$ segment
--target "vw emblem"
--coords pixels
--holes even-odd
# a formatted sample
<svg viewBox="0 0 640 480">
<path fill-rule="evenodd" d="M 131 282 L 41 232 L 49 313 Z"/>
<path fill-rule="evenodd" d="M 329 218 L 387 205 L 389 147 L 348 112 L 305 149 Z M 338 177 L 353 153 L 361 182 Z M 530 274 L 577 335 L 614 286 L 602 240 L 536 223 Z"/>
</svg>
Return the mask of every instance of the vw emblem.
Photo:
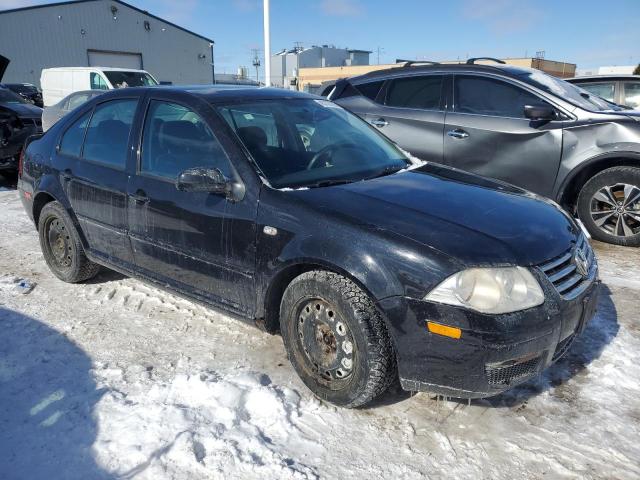
<svg viewBox="0 0 640 480">
<path fill-rule="evenodd" d="M 575 250 L 573 261 L 576 267 L 576 271 L 583 277 L 587 277 L 589 272 L 589 267 L 585 252 L 581 247 Z"/>
</svg>

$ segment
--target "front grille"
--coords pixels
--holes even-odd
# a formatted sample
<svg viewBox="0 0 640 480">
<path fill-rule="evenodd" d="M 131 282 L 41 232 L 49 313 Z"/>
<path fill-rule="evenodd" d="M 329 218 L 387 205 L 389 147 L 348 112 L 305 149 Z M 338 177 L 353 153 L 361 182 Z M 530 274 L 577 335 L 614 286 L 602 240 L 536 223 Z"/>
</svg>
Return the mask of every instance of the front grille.
<svg viewBox="0 0 640 480">
<path fill-rule="evenodd" d="M 485 372 L 489 385 L 496 386 L 502 386 L 509 385 L 515 381 L 524 379 L 537 373 L 541 357 L 536 357 L 524 360 L 513 360 L 497 364 L 489 364 L 485 365 Z"/>
<path fill-rule="evenodd" d="M 558 360 L 565 355 L 570 348 L 575 338 L 575 334 L 572 334 L 563 340 L 559 342 L 553 355 L 552 360 L 554 362 Z"/>
<path fill-rule="evenodd" d="M 593 271 L 596 266 L 596 262 L 594 253 L 589 243 L 582 234 L 575 247 L 558 257 L 539 266 L 541 270 L 551 282 L 562 297 L 568 300 L 575 298 L 583 292 L 591 283 L 593 279 Z M 580 253 L 583 255 L 584 260 L 583 264 L 584 270 L 581 272 L 578 265 Z"/>
</svg>

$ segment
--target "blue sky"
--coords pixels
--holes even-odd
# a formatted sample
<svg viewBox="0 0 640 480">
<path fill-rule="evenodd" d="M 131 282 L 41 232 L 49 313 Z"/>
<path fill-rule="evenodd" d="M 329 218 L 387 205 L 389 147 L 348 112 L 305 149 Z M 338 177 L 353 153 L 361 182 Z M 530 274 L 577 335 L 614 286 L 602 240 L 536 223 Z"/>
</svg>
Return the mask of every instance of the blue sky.
<svg viewBox="0 0 640 480">
<path fill-rule="evenodd" d="M 316 44 L 332 44 L 343 47 L 372 50 L 371 63 L 377 62 L 376 50 L 381 47 L 380 63 L 393 61 L 397 58 L 446 60 L 476 56 L 518 57 L 544 50 L 546 58 L 577 63 L 579 68 L 607 65 L 627 65 L 640 63 L 640 0 L 449 0 L 445 1 L 423 0 L 271 0 L 272 51 L 289 48 L 299 41 L 305 46 Z M 262 48 L 262 0 L 125 0 L 131 4 L 215 40 L 216 67 L 218 72 L 235 72 L 238 65 L 251 65 L 251 48 Z M 52 2 L 55 0 L 0 0 L 0 9 Z"/>
</svg>

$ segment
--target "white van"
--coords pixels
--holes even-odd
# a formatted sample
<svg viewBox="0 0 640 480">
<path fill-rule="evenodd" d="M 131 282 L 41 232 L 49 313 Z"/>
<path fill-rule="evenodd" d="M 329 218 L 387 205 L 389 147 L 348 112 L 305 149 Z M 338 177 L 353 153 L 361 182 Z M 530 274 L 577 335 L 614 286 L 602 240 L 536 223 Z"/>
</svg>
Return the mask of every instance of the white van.
<svg viewBox="0 0 640 480">
<path fill-rule="evenodd" d="M 157 85 L 158 83 L 148 72 L 141 70 L 105 67 L 60 67 L 56 68 L 43 69 L 41 75 L 41 88 L 45 107 L 53 105 L 73 92 L 92 89 L 105 90 L 127 87 Z"/>
</svg>

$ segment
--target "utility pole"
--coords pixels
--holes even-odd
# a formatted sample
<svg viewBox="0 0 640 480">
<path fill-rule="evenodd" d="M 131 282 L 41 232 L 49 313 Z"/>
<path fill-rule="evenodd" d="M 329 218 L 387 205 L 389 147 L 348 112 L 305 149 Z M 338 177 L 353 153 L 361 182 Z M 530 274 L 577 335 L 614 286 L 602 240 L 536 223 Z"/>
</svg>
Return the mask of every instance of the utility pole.
<svg viewBox="0 0 640 480">
<path fill-rule="evenodd" d="M 264 41 L 265 75 L 265 86 L 271 86 L 270 55 L 270 7 L 269 0 L 263 0 L 264 14 Z"/>
<path fill-rule="evenodd" d="M 259 68 L 261 64 L 259 55 L 259 51 L 257 48 L 253 48 L 255 49 L 252 49 L 252 56 L 253 54 L 252 65 L 255 67 L 256 71 L 256 81 L 259 85 Z"/>
<path fill-rule="evenodd" d="M 381 53 L 384 53 L 384 48 L 383 48 L 379 46 L 377 48 L 377 63 L 379 66 L 380 62 L 380 57 Z"/>
<path fill-rule="evenodd" d="M 214 52 L 214 43 L 212 42 L 210 43 L 211 57 L 212 77 L 212 83 L 215 84 L 216 84 L 215 75 L 215 71 Z"/>
</svg>

